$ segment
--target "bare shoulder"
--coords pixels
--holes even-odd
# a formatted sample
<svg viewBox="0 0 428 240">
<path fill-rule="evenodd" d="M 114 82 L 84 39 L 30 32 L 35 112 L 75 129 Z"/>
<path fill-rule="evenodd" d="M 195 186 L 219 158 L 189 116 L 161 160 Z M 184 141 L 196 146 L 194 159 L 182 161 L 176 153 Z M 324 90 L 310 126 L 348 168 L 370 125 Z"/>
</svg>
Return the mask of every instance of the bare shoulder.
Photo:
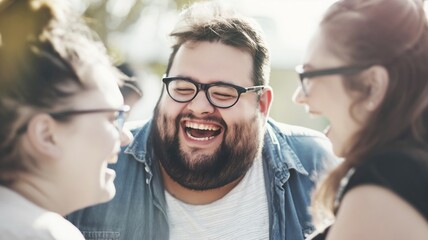
<svg viewBox="0 0 428 240">
<path fill-rule="evenodd" d="M 351 240 L 362 239 L 387 239 L 396 240 L 403 239 L 426 240 L 428 237 L 428 223 L 422 215 L 406 201 L 391 191 L 383 187 L 372 185 L 362 185 L 354 188 L 345 194 L 340 207 L 335 223 L 329 233 L 328 240 L 347 239 Z"/>
</svg>

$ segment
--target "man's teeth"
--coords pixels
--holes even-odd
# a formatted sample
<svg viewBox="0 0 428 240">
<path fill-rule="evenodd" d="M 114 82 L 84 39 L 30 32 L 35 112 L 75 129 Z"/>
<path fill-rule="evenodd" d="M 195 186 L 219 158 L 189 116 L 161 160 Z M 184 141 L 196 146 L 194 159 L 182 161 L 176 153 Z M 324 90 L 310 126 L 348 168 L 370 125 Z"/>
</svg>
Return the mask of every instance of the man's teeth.
<svg viewBox="0 0 428 240">
<path fill-rule="evenodd" d="M 194 123 L 187 122 L 186 125 L 186 127 L 195 129 L 204 130 L 216 131 L 220 129 L 220 127 L 213 125 L 208 125 L 204 124 Z"/>
<path fill-rule="evenodd" d="M 193 136 L 188 132 L 186 132 L 187 136 L 192 139 L 194 140 L 201 141 L 206 141 L 214 138 L 216 136 L 205 137 L 201 138 L 197 138 Z"/>
<path fill-rule="evenodd" d="M 220 127 L 213 124 L 208 124 L 189 122 L 185 122 L 185 127 L 189 130 L 185 130 L 188 137 L 194 140 L 199 141 L 207 141 L 212 139 L 216 137 L 216 136 L 215 132 L 219 131 Z M 193 132 L 193 136 L 192 133 L 192 128 L 193 130 L 204 131 L 210 131 L 211 133 L 206 132 L 206 134 L 194 134 L 197 132 Z M 194 135 L 199 135 L 198 137 Z M 207 135 L 211 135 L 212 136 L 209 136 Z M 206 135 L 206 136 L 202 136 L 205 135 Z"/>
</svg>

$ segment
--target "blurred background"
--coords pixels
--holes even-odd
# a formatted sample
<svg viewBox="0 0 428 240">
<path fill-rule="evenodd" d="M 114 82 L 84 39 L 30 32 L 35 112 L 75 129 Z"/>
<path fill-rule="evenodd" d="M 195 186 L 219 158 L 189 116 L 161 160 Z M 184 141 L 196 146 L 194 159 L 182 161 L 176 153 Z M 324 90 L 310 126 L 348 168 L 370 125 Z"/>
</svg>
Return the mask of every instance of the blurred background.
<svg viewBox="0 0 428 240">
<path fill-rule="evenodd" d="M 127 74 L 135 77 L 137 81 L 130 91 L 124 90 L 124 95 L 135 90 L 142 89 L 143 97 L 134 103 L 128 120 L 140 120 L 150 117 L 161 90 L 161 77 L 164 73 L 170 51 L 170 43 L 168 35 L 175 23 L 179 12 L 185 5 L 198 1 L 184 0 L 83 0 L 81 1 L 73 1 L 73 6 L 86 17 L 89 24 L 99 35 L 106 45 L 116 64 Z M 224 3 L 232 6 L 240 12 L 255 19 L 262 27 L 271 52 L 271 60 L 272 66 L 270 84 L 274 90 L 274 100 L 270 115 L 276 120 L 290 124 L 304 126 L 321 131 L 328 123 L 320 117 L 314 118 L 307 115 L 303 106 L 294 104 L 291 100 L 292 95 L 298 84 L 298 78 L 294 70 L 294 66 L 301 63 L 307 43 L 324 11 L 334 0 L 223 0 Z"/>
</svg>

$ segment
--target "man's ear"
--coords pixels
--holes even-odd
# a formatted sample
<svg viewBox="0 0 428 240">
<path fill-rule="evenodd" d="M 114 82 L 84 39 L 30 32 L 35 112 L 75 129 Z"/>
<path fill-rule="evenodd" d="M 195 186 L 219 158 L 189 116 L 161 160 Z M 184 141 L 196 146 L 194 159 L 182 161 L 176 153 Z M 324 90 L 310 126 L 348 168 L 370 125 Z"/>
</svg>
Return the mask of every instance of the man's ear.
<svg viewBox="0 0 428 240">
<path fill-rule="evenodd" d="M 371 66 L 368 73 L 369 78 L 366 78 L 366 83 L 369 88 L 369 94 L 365 103 L 365 109 L 371 112 L 378 108 L 381 103 L 382 103 L 388 88 L 389 80 L 389 75 L 387 71 L 384 67 L 379 65 Z"/>
<path fill-rule="evenodd" d="M 28 124 L 27 131 L 27 137 L 32 149 L 38 154 L 46 156 L 49 156 L 53 158 L 57 158 L 60 152 L 60 150 L 55 138 L 55 133 L 57 126 L 58 128 L 56 121 L 52 117 L 47 114 L 39 114 L 30 119 Z"/>
<path fill-rule="evenodd" d="M 262 91 L 260 98 L 259 105 L 260 111 L 265 118 L 267 118 L 269 115 L 270 108 L 273 100 L 273 91 L 271 87 L 270 86 L 266 86 Z"/>
</svg>

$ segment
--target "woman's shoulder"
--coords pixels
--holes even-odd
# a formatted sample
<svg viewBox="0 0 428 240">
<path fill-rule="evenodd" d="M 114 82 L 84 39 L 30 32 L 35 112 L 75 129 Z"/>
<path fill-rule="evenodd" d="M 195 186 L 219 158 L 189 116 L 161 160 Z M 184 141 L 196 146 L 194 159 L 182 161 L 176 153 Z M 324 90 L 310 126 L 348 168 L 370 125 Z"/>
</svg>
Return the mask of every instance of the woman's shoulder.
<svg viewBox="0 0 428 240">
<path fill-rule="evenodd" d="M 377 185 L 360 185 L 349 190 L 345 195 L 336 216 L 336 220 L 329 232 L 329 239 L 402 239 L 425 239 L 428 234 L 428 227 L 426 224 L 426 217 L 413 205 L 388 188 Z"/>
<path fill-rule="evenodd" d="M 29 201 L 19 194 L 8 188 L 0 186 L 0 213 L 0 225 L 1 239 L 43 239 L 47 240 L 52 239 L 75 239 L 77 240 L 84 239 L 79 230 L 59 214 L 41 208 Z"/>
<path fill-rule="evenodd" d="M 428 207 L 426 203 L 428 202 L 428 163 L 427 159 L 403 152 L 396 151 L 384 152 L 386 153 L 375 154 L 369 157 L 359 166 L 354 168 L 354 172 L 350 178 L 344 191 L 345 193 L 354 188 L 361 185 L 376 185 L 388 189 L 409 203 L 420 212 L 424 215 L 424 216 L 428 221 Z"/>
<path fill-rule="evenodd" d="M 69 239 L 84 240 L 82 233 L 72 224 L 63 217 L 56 213 L 50 212 L 46 212 L 35 220 L 33 224 L 34 228 L 39 230 L 53 239 Z"/>
<path fill-rule="evenodd" d="M 32 239 L 39 240 L 37 239 L 50 240 L 68 239 L 79 240 L 84 240 L 84 238 L 80 231 L 63 217 L 57 214 L 52 212 L 47 211 L 35 217 L 32 214 L 27 217 L 16 217 L 14 221 L 8 222 L 4 222 L 0 223 L 0 231 L 2 235 L 1 239 Z"/>
</svg>

